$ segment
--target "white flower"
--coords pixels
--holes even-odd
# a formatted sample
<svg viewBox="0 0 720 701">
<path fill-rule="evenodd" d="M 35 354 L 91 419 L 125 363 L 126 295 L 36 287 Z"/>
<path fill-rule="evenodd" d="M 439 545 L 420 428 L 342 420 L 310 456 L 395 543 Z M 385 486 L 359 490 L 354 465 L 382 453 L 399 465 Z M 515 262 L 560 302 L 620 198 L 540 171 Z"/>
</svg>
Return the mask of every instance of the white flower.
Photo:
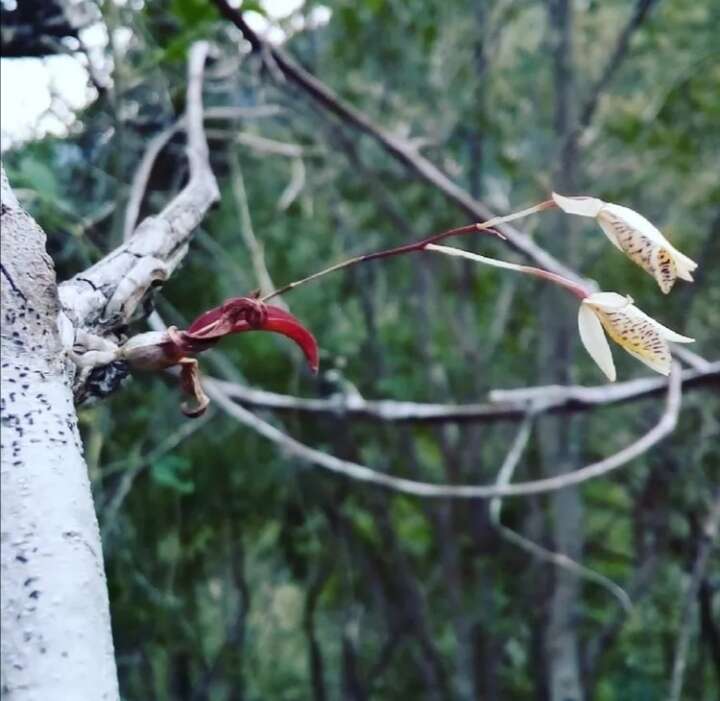
<svg viewBox="0 0 720 701">
<path fill-rule="evenodd" d="M 677 277 L 692 282 L 693 278 L 691 274 L 697 267 L 696 263 L 673 247 L 658 229 L 643 216 L 631 209 L 590 197 L 567 197 L 553 193 L 552 197 L 557 206 L 567 213 L 596 219 L 611 242 L 634 262 L 655 277 L 663 293 L 667 294 L 672 288 Z"/>
<path fill-rule="evenodd" d="M 633 305 L 633 300 L 616 293 L 600 292 L 586 297 L 580 305 L 578 323 L 581 339 L 588 352 L 611 382 L 616 380 L 616 373 L 611 351 L 605 334 L 631 354 L 652 369 L 664 375 L 668 375 L 671 368 L 671 357 L 668 342 L 691 343 L 694 339 L 683 336 L 667 328 L 645 314 Z"/>
</svg>

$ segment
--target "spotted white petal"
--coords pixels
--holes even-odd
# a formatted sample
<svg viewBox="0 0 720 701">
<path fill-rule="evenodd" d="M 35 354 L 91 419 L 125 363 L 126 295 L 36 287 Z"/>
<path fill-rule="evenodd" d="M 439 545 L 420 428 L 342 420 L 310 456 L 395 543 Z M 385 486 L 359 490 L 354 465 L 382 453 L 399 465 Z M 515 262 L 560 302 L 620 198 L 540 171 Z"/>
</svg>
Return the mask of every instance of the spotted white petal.
<svg viewBox="0 0 720 701">
<path fill-rule="evenodd" d="M 687 281 L 693 281 L 691 273 L 697 268 L 697 264 L 691 259 L 675 249 L 660 231 L 643 216 L 629 208 L 613 204 L 605 204 L 598 216 L 598 221 L 608 237 L 638 265 L 654 276 L 663 293 L 669 293 L 678 277 Z"/>
<path fill-rule="evenodd" d="M 695 341 L 695 339 L 680 334 L 663 325 L 656 320 L 646 314 L 636 307 L 633 307 L 631 314 L 638 319 L 649 321 L 666 340 L 677 343 L 691 343 Z"/>
<path fill-rule="evenodd" d="M 668 294 L 678 278 L 688 281 L 693 281 L 692 273 L 697 267 L 696 263 L 673 247 L 661 232 L 646 218 L 630 208 L 589 197 L 566 197 L 553 193 L 553 201 L 564 211 L 571 214 L 596 218 L 603 231 L 612 243 L 638 265 L 654 277 L 663 293 Z"/>
<path fill-rule="evenodd" d="M 557 206 L 566 213 L 593 218 L 597 217 L 600 211 L 605 204 L 602 200 L 590 197 L 568 197 L 552 192 L 552 198 Z"/>
<path fill-rule="evenodd" d="M 661 290 L 664 294 L 668 294 L 674 285 L 675 281 L 678 276 L 678 269 L 674 258 L 666 248 L 656 246 L 652 251 L 650 257 L 650 265 L 648 266 L 656 280 Z"/>
<path fill-rule="evenodd" d="M 589 295 L 582 303 L 608 310 L 621 309 L 633 304 L 633 299 L 629 296 L 611 292 L 599 292 Z"/>
<path fill-rule="evenodd" d="M 602 230 L 617 249 L 624 253 L 626 252 L 619 240 L 613 224 L 607 220 L 599 216 L 597 220 Z"/>
<path fill-rule="evenodd" d="M 616 380 L 616 372 L 610 348 L 600 319 L 592 307 L 584 303 L 580 304 L 578 315 L 578 326 L 581 339 L 587 351 L 603 372 L 612 383 Z"/>
<path fill-rule="evenodd" d="M 633 305 L 628 303 L 625 307 L 610 307 L 592 303 L 591 299 L 598 296 L 593 295 L 582 303 L 595 311 L 608 336 L 632 355 L 654 370 L 663 374 L 669 374 L 671 363 L 671 356 L 668 341 L 687 343 L 692 342 L 690 338 L 683 336 L 660 324 Z"/>
<path fill-rule="evenodd" d="M 646 238 L 653 243 L 659 245 L 664 246 L 669 243 L 660 231 L 646 218 L 634 210 L 624 206 L 611 203 L 603 203 L 602 211 L 600 212 L 600 216 L 607 216 L 621 221 L 628 227 L 638 234 Z"/>
<path fill-rule="evenodd" d="M 644 354 L 630 349 L 626 347 L 625 350 L 631 355 L 653 370 L 668 377 L 670 373 L 672 362 L 671 356 L 669 350 L 666 353 L 665 351 L 651 355 Z"/>
<path fill-rule="evenodd" d="M 677 270 L 678 277 L 684 280 L 691 282 L 693 281 L 692 272 L 699 267 L 697 263 L 668 244 L 668 248 L 674 260 Z"/>
</svg>

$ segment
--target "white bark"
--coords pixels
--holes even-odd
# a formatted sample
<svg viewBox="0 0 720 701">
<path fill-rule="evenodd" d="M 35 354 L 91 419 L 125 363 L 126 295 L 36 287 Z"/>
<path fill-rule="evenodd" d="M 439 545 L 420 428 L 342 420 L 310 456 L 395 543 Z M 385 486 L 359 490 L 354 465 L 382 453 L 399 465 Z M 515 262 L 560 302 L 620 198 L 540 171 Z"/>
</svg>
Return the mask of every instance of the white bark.
<svg viewBox="0 0 720 701">
<path fill-rule="evenodd" d="M 9 701 L 113 700 L 119 698 L 101 543 L 72 400 L 72 367 L 64 356 L 57 330 L 58 294 L 53 264 L 45 251 L 45 235 L 29 215 L 20 208 L 2 173 L 2 374 L 1 543 L 1 640 L 2 696 Z"/>
<path fill-rule="evenodd" d="M 205 42 L 197 42 L 191 47 L 188 63 L 188 81 L 186 114 L 183 121 L 187 132 L 188 143 L 187 148 L 190 176 L 187 184 L 166 206 L 157 216 L 146 217 L 124 243 L 86 270 L 60 285 L 60 299 L 64 311 L 75 328 L 103 336 L 111 336 L 115 328 L 127 323 L 152 286 L 163 282 L 171 275 L 187 253 L 192 234 L 212 204 L 219 199 L 219 190 L 209 162 L 209 154 L 203 126 L 202 81 L 208 46 Z"/>
</svg>

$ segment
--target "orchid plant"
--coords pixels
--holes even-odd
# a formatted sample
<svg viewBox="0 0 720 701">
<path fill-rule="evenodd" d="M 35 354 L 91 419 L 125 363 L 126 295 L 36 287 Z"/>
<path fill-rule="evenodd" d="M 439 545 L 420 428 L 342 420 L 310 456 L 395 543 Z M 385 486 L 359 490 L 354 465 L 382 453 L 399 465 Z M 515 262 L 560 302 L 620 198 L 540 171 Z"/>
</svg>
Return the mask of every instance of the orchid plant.
<svg viewBox="0 0 720 701">
<path fill-rule="evenodd" d="M 327 274 L 361 263 L 421 251 L 431 251 L 539 277 L 565 288 L 579 300 L 578 325 L 581 341 L 590 355 L 610 381 L 616 381 L 616 371 L 607 336 L 633 356 L 657 372 L 668 376 L 671 366 L 669 342 L 690 343 L 694 340 L 672 331 L 638 309 L 630 297 L 611 292 L 594 292 L 571 280 L 541 268 L 515 264 L 479 255 L 462 249 L 440 245 L 440 241 L 453 236 L 482 232 L 504 238 L 496 226 L 545 210 L 557 208 L 568 214 L 595 218 L 612 243 L 655 278 L 663 292 L 667 294 L 678 278 L 690 281 L 697 264 L 672 246 L 656 227 L 634 210 L 591 197 L 569 197 L 553 193 L 551 199 L 509 215 L 445 231 L 418 241 L 350 258 L 273 291 L 261 298 L 257 295 L 234 298 L 196 318 L 185 331 L 172 327 L 163 332 L 152 332 L 136 335 L 118 348 L 86 351 L 80 363 L 85 365 L 124 359 L 133 369 L 158 370 L 179 365 L 182 390 L 192 399 L 181 406 L 187 416 L 200 416 L 208 406 L 209 400 L 201 385 L 196 355 L 214 346 L 225 336 L 248 331 L 267 331 L 281 334 L 293 340 L 301 349 L 312 372 L 317 373 L 319 362 L 318 344 L 312 333 L 294 316 L 281 308 L 266 303 L 271 299 Z"/>
<path fill-rule="evenodd" d="M 319 362 L 318 345 L 312 333 L 293 315 L 276 306 L 266 304 L 255 296 L 231 298 L 221 305 L 205 312 L 195 319 L 185 331 L 172 326 L 163 331 L 153 331 L 135 335 L 119 347 L 106 339 L 79 333 L 70 354 L 80 368 L 88 368 L 120 361 L 127 363 L 131 369 L 158 371 L 179 365 L 181 389 L 190 399 L 181 405 L 182 412 L 191 417 L 200 416 L 207 408 L 209 400 L 201 385 L 197 355 L 213 347 L 223 338 L 229 335 L 251 331 L 267 331 L 281 334 L 293 340 L 301 349 L 312 372 L 317 373 Z"/>
<path fill-rule="evenodd" d="M 474 224 L 442 232 L 416 242 L 351 258 L 273 291 L 262 298 L 256 295 L 229 299 L 220 306 L 209 310 L 197 317 L 185 331 L 172 326 L 164 331 L 154 331 L 136 335 L 119 347 L 109 343 L 101 348 L 76 347 L 73 356 L 80 366 L 104 365 L 117 360 L 125 361 L 132 369 L 158 371 L 179 365 L 181 389 L 190 397 L 190 401 L 183 403 L 180 408 L 188 417 L 197 417 L 204 413 L 210 401 L 202 387 L 196 355 L 213 347 L 225 336 L 250 331 L 266 331 L 278 333 L 291 339 L 301 348 L 312 372 L 317 373 L 319 366 L 319 351 L 315 337 L 296 317 L 279 307 L 267 303 L 270 299 L 329 273 L 360 263 L 423 250 L 432 243 L 453 236 L 479 231 L 505 238 L 491 226 L 525 214 L 518 213 L 479 224 Z"/>
</svg>

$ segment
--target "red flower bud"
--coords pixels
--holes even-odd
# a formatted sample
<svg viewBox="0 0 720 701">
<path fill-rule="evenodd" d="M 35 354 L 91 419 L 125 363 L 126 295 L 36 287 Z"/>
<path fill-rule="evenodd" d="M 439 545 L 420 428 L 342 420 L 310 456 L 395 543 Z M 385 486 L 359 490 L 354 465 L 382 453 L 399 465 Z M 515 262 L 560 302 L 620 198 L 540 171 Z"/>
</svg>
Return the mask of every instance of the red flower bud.
<svg viewBox="0 0 720 701">
<path fill-rule="evenodd" d="M 203 350 L 227 335 L 249 331 L 267 331 L 279 333 L 290 338 L 300 346 L 313 373 L 317 372 L 319 363 L 317 342 L 311 332 L 302 325 L 297 318 L 279 307 L 265 304 L 260 300 L 249 297 L 228 299 L 222 306 L 207 311 L 194 320 L 185 332 L 181 332 L 184 344 L 189 352 Z"/>
<path fill-rule="evenodd" d="M 209 402 L 202 388 L 197 361 L 193 356 L 212 347 L 222 338 L 230 334 L 251 331 L 266 331 L 279 333 L 291 339 L 300 346 L 313 373 L 317 373 L 319 364 L 317 343 L 311 332 L 302 325 L 293 315 L 278 307 L 266 304 L 257 298 L 249 297 L 228 299 L 224 304 L 208 311 L 196 318 L 184 332 L 170 326 L 165 332 L 150 332 L 133 337 L 121 349 L 121 357 L 136 369 L 159 370 L 178 364 L 181 368 L 181 388 L 193 401 L 182 405 L 183 412 L 190 417 L 198 416 L 204 412 Z"/>
<path fill-rule="evenodd" d="M 317 374 L 319 366 L 319 359 L 317 342 L 312 333 L 301 324 L 293 315 L 278 307 L 266 304 L 267 315 L 260 329 L 282 334 L 293 340 L 302 350 L 312 372 Z"/>
</svg>

